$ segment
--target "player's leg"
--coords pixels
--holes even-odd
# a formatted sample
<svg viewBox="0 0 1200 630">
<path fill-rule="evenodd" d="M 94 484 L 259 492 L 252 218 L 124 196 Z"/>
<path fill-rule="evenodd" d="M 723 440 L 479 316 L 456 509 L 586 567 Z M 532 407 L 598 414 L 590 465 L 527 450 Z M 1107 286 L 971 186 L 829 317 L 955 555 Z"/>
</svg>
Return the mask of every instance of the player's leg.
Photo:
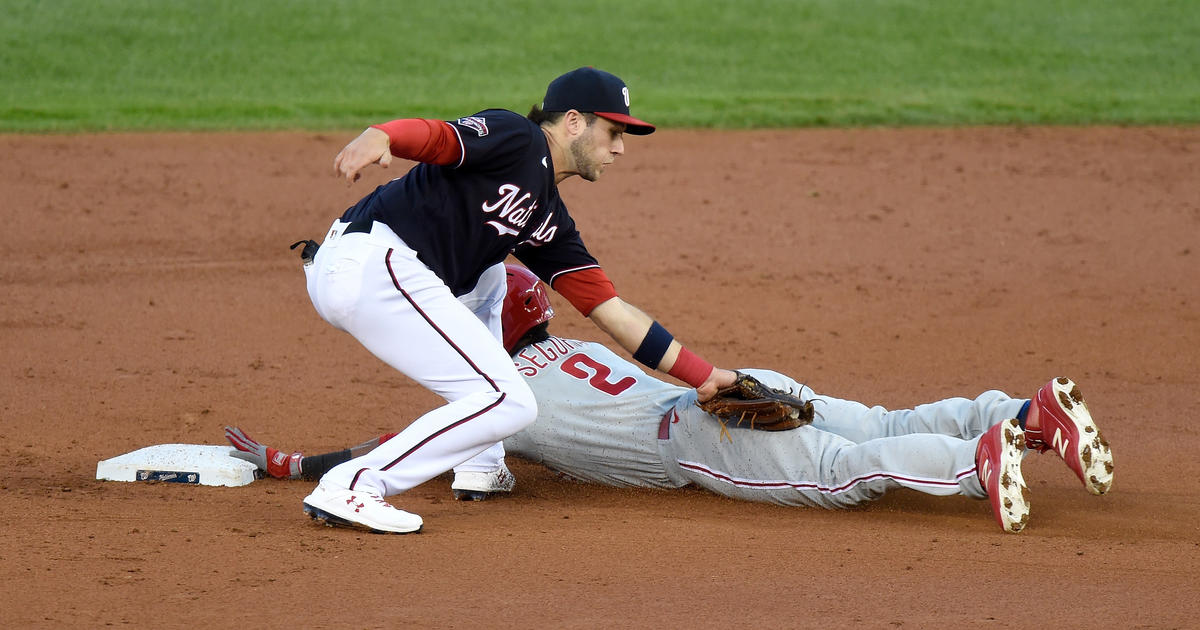
<svg viewBox="0 0 1200 630">
<path fill-rule="evenodd" d="M 333 468 L 306 502 L 309 507 L 381 531 L 412 531 L 420 528 L 419 517 L 395 515 L 396 525 L 378 520 L 390 518 L 381 497 L 406 490 L 461 463 L 528 424 L 536 416 L 536 402 L 493 333 L 393 234 L 378 223 L 369 235 L 352 234 L 333 239 L 336 246 L 329 249 L 329 236 L 319 252 L 309 279 L 315 307 L 330 323 L 346 331 L 380 359 L 445 398 L 448 404 L 419 417 L 397 436 L 370 453 Z M 359 510 L 335 512 L 344 503 Z M 363 510 L 380 518 L 362 517 Z M 352 493 L 365 496 L 359 500 L 348 496 Z"/>
<path fill-rule="evenodd" d="M 681 421 L 671 426 L 670 439 L 660 442 L 669 468 L 689 482 L 733 498 L 790 505 L 808 505 L 829 508 L 847 508 L 873 501 L 890 491 L 906 488 L 937 496 L 960 494 L 978 499 L 987 498 L 1004 509 L 1005 520 L 998 520 L 1007 531 L 1018 531 L 1028 511 L 1024 482 L 1019 473 L 1023 439 L 1016 439 L 1021 430 L 1014 424 L 1007 434 L 995 435 L 984 450 L 981 438 L 969 440 L 929 433 L 898 436 L 855 443 L 831 432 L 808 427 L 782 432 L 767 432 L 741 429 L 722 430 L 717 420 L 693 408 L 679 406 Z"/>
<path fill-rule="evenodd" d="M 818 416 L 814 423 L 820 429 L 836 433 L 855 442 L 863 442 L 877 438 L 924 433 L 930 433 L 966 439 L 973 439 L 1004 420 L 1016 417 L 1026 401 L 1012 398 L 1003 392 L 992 390 L 983 393 L 973 399 L 955 397 L 906 409 L 889 410 L 881 406 L 868 406 L 861 403 L 817 394 L 814 403 Z"/>
<path fill-rule="evenodd" d="M 959 480 L 975 468 L 973 442 L 936 434 L 916 434 L 856 443 L 834 433 L 810 427 L 781 432 L 768 432 L 745 429 L 721 430 L 719 421 L 701 412 L 681 408 L 682 421 L 672 426 L 670 441 L 674 461 L 692 482 L 730 497 L 790 505 L 810 505 L 828 508 L 847 508 L 874 500 L 890 490 L 905 487 L 936 495 L 964 494 L 982 496 L 979 486 L 964 488 Z"/>
<path fill-rule="evenodd" d="M 1024 436 L 1016 420 L 1011 418 L 993 426 L 976 438 L 968 440 L 937 434 L 910 434 L 878 439 L 822 452 L 822 471 L 827 471 L 833 500 L 855 502 L 875 498 L 898 486 L 938 496 L 958 494 L 978 499 L 988 499 L 995 519 L 1004 531 L 1016 533 L 1026 525 L 1029 512 L 1029 498 L 1021 467 L 1024 450 Z"/>
<path fill-rule="evenodd" d="M 1043 452 L 1052 450 L 1058 454 L 1090 493 L 1097 495 L 1106 493 L 1112 484 L 1114 465 L 1110 446 L 1099 430 L 1077 386 L 1068 379 L 1061 377 L 1052 380 L 1037 391 L 1034 399 L 1015 399 L 1002 392 L 989 390 L 974 399 L 954 398 L 918 406 L 914 409 L 889 411 L 881 407 L 868 407 L 857 402 L 816 395 L 817 419 L 813 425 L 857 442 L 883 437 L 913 433 L 936 433 L 969 439 L 979 436 L 1008 419 L 1017 418 L 1026 432 L 1028 447 Z"/>
<path fill-rule="evenodd" d="M 453 496 L 459 500 L 484 500 L 497 494 L 511 492 L 515 486 L 515 478 L 508 469 L 504 461 L 505 453 L 503 442 L 499 442 L 454 468 L 454 480 L 451 485 Z M 498 263 L 484 273 L 471 293 L 458 297 L 460 301 L 483 322 L 498 340 L 503 340 L 502 323 L 502 311 L 507 289 L 507 275 L 503 263 Z"/>
<path fill-rule="evenodd" d="M 1010 418 L 1017 418 L 1026 432 L 1028 447 L 1043 452 L 1052 450 L 1059 455 L 1088 491 L 1094 495 L 1104 494 L 1111 487 L 1114 467 L 1111 449 L 1095 423 L 1079 389 L 1071 380 L 1061 377 L 1052 380 L 1037 391 L 1033 399 L 1015 399 L 999 391 L 987 391 L 974 399 L 954 398 L 918 406 L 914 409 L 889 411 L 880 407 L 867 407 L 856 402 L 818 396 L 825 404 L 815 403 L 821 414 L 814 425 L 860 442 L 874 438 L 913 433 L 937 433 L 969 439 L 976 437 Z"/>
<path fill-rule="evenodd" d="M 400 493 L 460 464 L 532 422 L 537 412 L 532 393 L 491 330 L 449 292 L 443 283 L 406 248 L 389 248 L 376 273 L 363 275 L 363 291 L 373 294 L 343 322 L 345 328 L 377 357 L 446 399 L 448 403 L 417 418 L 408 428 L 364 457 L 333 469 L 323 480 L 374 489 L 385 495 Z"/>
</svg>

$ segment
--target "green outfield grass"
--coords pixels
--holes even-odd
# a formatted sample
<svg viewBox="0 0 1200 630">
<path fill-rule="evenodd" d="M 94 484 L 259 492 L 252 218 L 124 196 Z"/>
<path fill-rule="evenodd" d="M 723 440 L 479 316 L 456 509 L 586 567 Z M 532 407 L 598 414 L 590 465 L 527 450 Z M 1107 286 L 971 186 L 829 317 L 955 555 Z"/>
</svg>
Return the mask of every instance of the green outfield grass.
<svg viewBox="0 0 1200 630">
<path fill-rule="evenodd" d="M 610 0 L 606 2 L 285 0 L 0 0 L 0 131 L 47 131 L 193 129 L 343 129 L 400 116 L 454 117 L 492 106 L 526 112 L 555 75 L 583 64 L 620 74 L 630 85 L 636 114 L 664 126 L 733 128 L 832 125 L 1085 124 L 1195 123 L 1200 120 L 1200 0 L 828 0 L 703 2 L 683 0 Z"/>
</svg>

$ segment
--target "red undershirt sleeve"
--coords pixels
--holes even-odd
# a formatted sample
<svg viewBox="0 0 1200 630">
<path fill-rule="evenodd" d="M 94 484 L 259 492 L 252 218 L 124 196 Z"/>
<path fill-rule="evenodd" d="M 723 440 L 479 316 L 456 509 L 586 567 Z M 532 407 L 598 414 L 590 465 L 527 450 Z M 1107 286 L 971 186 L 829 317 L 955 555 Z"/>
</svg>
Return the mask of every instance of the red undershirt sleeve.
<svg viewBox="0 0 1200 630">
<path fill-rule="evenodd" d="M 391 152 L 395 157 L 421 162 L 446 166 L 458 164 L 462 156 L 462 150 L 457 135 L 449 123 L 440 120 L 428 119 L 401 119 L 371 126 L 385 132 L 389 136 Z"/>
<path fill-rule="evenodd" d="M 612 298 L 618 296 L 615 288 L 602 269 L 595 267 L 589 268 L 564 274 L 554 279 L 552 284 L 552 288 L 567 299 L 580 313 L 587 317 L 595 307 Z"/>
</svg>

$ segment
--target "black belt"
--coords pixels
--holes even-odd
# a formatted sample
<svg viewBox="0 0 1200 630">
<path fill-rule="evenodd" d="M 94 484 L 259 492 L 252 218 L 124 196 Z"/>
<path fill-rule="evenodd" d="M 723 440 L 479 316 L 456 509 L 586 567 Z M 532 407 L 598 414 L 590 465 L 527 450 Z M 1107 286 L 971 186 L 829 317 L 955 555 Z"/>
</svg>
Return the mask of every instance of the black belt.
<svg viewBox="0 0 1200 630">
<path fill-rule="evenodd" d="M 370 233 L 374 222 L 372 219 L 364 219 L 355 221 L 349 223 L 342 231 L 343 234 L 358 233 Z"/>
<path fill-rule="evenodd" d="M 301 240 L 291 245 L 290 249 L 295 249 L 303 243 L 304 247 L 301 253 L 302 262 L 306 265 L 311 264 L 318 250 L 320 245 L 314 241 L 310 240 Z M 370 233 L 374 222 L 372 219 L 364 219 L 347 223 L 341 234 L 360 233 Z"/>
</svg>

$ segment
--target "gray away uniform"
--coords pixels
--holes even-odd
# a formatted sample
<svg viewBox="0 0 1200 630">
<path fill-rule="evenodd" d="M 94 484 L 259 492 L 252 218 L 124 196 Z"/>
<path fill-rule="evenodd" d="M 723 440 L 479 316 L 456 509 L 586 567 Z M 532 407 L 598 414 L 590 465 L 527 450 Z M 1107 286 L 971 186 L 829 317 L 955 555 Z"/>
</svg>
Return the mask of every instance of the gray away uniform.
<svg viewBox="0 0 1200 630">
<path fill-rule="evenodd" d="M 814 399 L 817 418 L 813 425 L 781 433 L 728 428 L 696 406 L 696 390 L 659 381 L 600 344 L 552 337 L 514 354 L 514 364 L 533 390 L 538 406 L 537 422 L 503 441 L 507 453 L 541 464 L 579 480 L 617 486 L 672 488 L 693 484 L 735 499 L 840 509 L 876 499 L 889 490 L 905 487 L 934 495 L 960 494 L 979 499 L 987 497 L 976 475 L 975 455 L 978 438 L 990 427 L 1017 415 L 1025 401 L 991 390 L 974 399 L 952 398 L 899 411 L 819 395 L 788 377 L 772 371 L 745 369 L 769 386 L 799 393 L 804 399 Z"/>
</svg>

